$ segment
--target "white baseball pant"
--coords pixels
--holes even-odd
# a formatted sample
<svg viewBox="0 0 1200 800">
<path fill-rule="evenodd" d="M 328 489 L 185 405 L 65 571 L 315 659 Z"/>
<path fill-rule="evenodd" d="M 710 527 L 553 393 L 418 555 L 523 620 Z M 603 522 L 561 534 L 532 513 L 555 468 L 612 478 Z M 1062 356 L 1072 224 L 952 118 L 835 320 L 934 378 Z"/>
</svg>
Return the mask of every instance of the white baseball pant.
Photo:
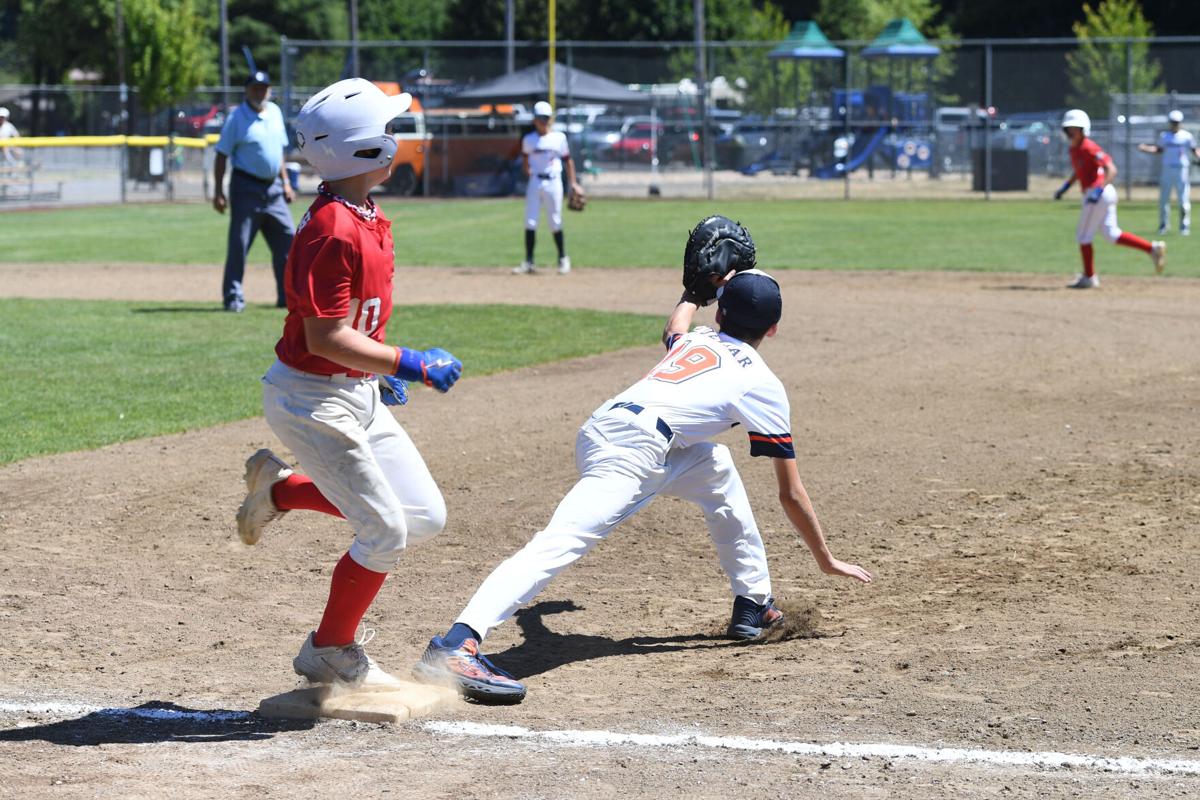
<svg viewBox="0 0 1200 800">
<path fill-rule="evenodd" d="M 525 224 L 526 230 L 537 230 L 542 207 L 546 209 L 552 231 L 556 232 L 562 230 L 563 184 L 560 175 L 543 179 L 534 174 L 528 182 L 526 195 Z"/>
<path fill-rule="evenodd" d="M 727 447 L 709 442 L 673 449 L 654 426 L 656 419 L 648 411 L 637 415 L 621 408 L 591 417 L 577 435 L 576 461 L 581 477 L 560 503 L 547 526 L 521 550 L 498 566 L 479 587 L 457 620 L 484 636 L 542 591 L 552 578 L 604 539 L 617 526 L 660 494 L 678 497 L 701 505 L 722 568 L 729 578 L 732 592 L 764 604 L 772 593 L 764 544 L 754 519 L 749 500 Z"/>
<path fill-rule="evenodd" d="M 1171 194 L 1173 189 L 1179 199 L 1181 215 L 1181 227 L 1185 229 L 1190 227 L 1190 180 L 1188 167 L 1180 165 L 1172 167 L 1164 167 L 1160 177 L 1160 196 L 1159 200 L 1160 214 L 1160 227 L 1166 228 L 1169 224 Z"/>
<path fill-rule="evenodd" d="M 1118 194 L 1115 187 L 1110 184 L 1105 187 L 1099 200 L 1094 203 L 1088 203 L 1086 193 L 1083 197 L 1080 218 L 1077 228 L 1077 244 L 1091 244 L 1097 231 L 1101 230 L 1107 241 L 1115 243 L 1120 237 L 1122 232 L 1117 223 L 1117 208 Z"/>
<path fill-rule="evenodd" d="M 413 442 L 380 399 L 377 380 L 319 376 L 297 371 L 276 360 L 264 377 L 264 411 L 270 428 L 298 459 L 300 468 L 349 521 L 356 535 L 348 553 L 358 565 L 378 573 L 392 570 L 406 545 L 429 539 L 445 528 L 446 510 L 443 497 Z"/>
</svg>

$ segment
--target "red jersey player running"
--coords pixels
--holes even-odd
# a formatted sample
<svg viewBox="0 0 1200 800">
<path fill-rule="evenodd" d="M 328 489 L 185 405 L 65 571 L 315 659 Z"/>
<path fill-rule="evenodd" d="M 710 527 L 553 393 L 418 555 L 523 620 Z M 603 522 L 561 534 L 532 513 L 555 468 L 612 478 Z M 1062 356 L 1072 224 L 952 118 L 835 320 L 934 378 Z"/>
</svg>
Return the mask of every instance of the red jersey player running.
<svg viewBox="0 0 1200 800">
<path fill-rule="evenodd" d="M 1062 129 L 1070 144 L 1069 153 L 1075 173 L 1055 192 L 1055 199 L 1059 200 L 1077 179 L 1083 192 L 1082 210 L 1076 233 L 1082 256 L 1083 272 L 1067 287 L 1081 289 L 1099 287 L 1099 279 L 1095 273 L 1092 242 L 1098 228 L 1102 228 L 1104 237 L 1113 243 L 1142 250 L 1151 256 L 1157 273 L 1162 273 L 1166 262 L 1166 244 L 1161 241 L 1150 242 L 1120 229 L 1117 222 L 1117 192 L 1112 183 L 1118 173 L 1112 158 L 1094 141 L 1090 139 L 1090 120 L 1086 112 L 1073 108 L 1064 115 Z"/>
<path fill-rule="evenodd" d="M 444 350 L 415 351 L 385 344 L 385 329 L 392 310 L 394 249 L 390 222 L 369 197 L 369 190 L 389 178 L 397 143 L 387 126 L 412 103 L 408 93 L 391 98 L 366 79 L 342 80 L 311 97 L 295 120 L 300 151 L 324 179 L 317 197 L 299 224 L 286 264 L 285 283 L 288 313 L 276 351 L 278 359 L 264 377 L 264 412 L 271 429 L 296 457 L 307 476 L 295 472 L 269 450 L 260 450 L 246 461 L 247 496 L 237 514 L 238 533 L 246 544 L 256 544 L 265 526 L 289 510 L 308 509 L 346 518 L 355 531 L 354 541 L 333 571 L 331 591 L 319 627 L 308 636 L 293 665 L 297 673 L 316 683 L 386 683 L 389 679 L 362 650 L 371 633 L 355 642 L 358 625 L 407 544 L 430 538 L 443 528 L 446 514 L 443 498 L 415 446 L 385 406 L 407 401 L 405 380 L 418 380 L 445 393 L 461 375 L 462 363 Z"/>
</svg>

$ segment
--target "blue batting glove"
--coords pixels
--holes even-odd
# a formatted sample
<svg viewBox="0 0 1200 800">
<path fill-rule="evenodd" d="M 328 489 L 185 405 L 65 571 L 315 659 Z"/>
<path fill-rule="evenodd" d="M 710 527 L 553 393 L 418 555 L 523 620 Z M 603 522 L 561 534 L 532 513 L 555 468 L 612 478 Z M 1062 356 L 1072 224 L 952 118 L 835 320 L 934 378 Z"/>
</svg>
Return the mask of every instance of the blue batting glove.
<svg viewBox="0 0 1200 800">
<path fill-rule="evenodd" d="M 1054 194 L 1054 200 L 1060 200 L 1065 193 L 1070 189 L 1071 183 L 1070 181 L 1066 181 Z"/>
<path fill-rule="evenodd" d="M 462 370 L 462 362 L 446 350 L 439 348 L 433 348 L 427 351 L 416 351 L 402 347 L 396 376 L 402 379 L 418 381 L 443 393 L 448 391 L 460 377 Z"/>
<path fill-rule="evenodd" d="M 1086 196 L 1086 203 L 1093 204 L 1100 200 L 1104 191 L 1104 187 L 1095 187 L 1088 192 Z"/>
<path fill-rule="evenodd" d="M 394 376 L 380 375 L 381 382 L 379 386 L 381 398 L 385 405 L 394 406 L 404 405 L 408 402 L 407 383 L 403 380 Z"/>
</svg>

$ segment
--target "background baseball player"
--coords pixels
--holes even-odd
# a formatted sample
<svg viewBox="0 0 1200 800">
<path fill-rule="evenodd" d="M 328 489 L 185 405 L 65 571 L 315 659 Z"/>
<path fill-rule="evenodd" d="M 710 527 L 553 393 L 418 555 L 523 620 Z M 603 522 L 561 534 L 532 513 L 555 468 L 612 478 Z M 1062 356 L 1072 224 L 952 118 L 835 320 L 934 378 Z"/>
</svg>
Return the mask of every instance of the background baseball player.
<svg viewBox="0 0 1200 800">
<path fill-rule="evenodd" d="M 1139 144 L 1138 149 L 1145 153 L 1162 153 L 1162 166 L 1160 176 L 1160 196 L 1159 200 L 1160 218 L 1158 234 L 1162 235 L 1168 232 L 1172 189 L 1178 195 L 1181 216 L 1180 233 L 1186 237 L 1190 232 L 1190 186 L 1189 167 L 1193 156 L 1200 158 L 1200 151 L 1191 133 L 1182 128 L 1183 114 L 1178 110 L 1171 110 L 1168 115 L 1169 130 L 1161 133 L 1157 145 Z"/>
<path fill-rule="evenodd" d="M 562 228 L 563 188 L 562 177 L 564 166 L 571 192 L 582 194 L 583 190 L 576 179 L 576 173 L 565 134 L 551 129 L 552 108 L 548 102 L 540 101 L 534 104 L 534 130 L 524 136 L 521 143 L 523 170 L 528 180 L 525 211 L 525 259 L 520 266 L 513 269 L 514 274 L 531 274 L 535 272 L 534 254 L 537 228 L 543 208 L 548 217 L 558 253 L 557 274 L 568 274 L 571 268 L 570 258 L 566 255 Z"/>
<path fill-rule="evenodd" d="M 1090 139 L 1090 120 L 1086 112 L 1073 108 L 1064 115 L 1062 129 L 1070 145 L 1069 152 L 1074 172 L 1054 194 L 1057 201 L 1066 193 L 1074 182 L 1078 181 L 1083 195 L 1081 212 L 1076 234 L 1082 257 L 1083 271 L 1068 287 L 1080 289 L 1099 287 L 1099 278 L 1095 275 L 1093 242 L 1097 229 L 1101 230 L 1107 241 L 1141 250 L 1151 256 L 1156 272 L 1161 273 L 1165 265 L 1166 253 L 1165 243 L 1158 241 L 1150 242 L 1119 228 L 1117 220 L 1117 192 L 1112 183 L 1118 172 L 1112 158 L 1094 141 Z"/>
<path fill-rule="evenodd" d="M 0 107 L 0 140 L 16 138 L 20 136 L 19 132 L 9 119 L 9 110 L 5 107 Z M 0 149 L 0 164 L 11 166 L 18 163 L 22 154 L 21 148 L 3 145 Z"/>
<path fill-rule="evenodd" d="M 784 617 L 774 604 L 765 550 L 746 492 L 728 448 L 709 440 L 740 423 L 748 435 L 751 455 L 772 458 L 782 507 L 824 572 L 869 583 L 873 576 L 860 566 L 836 560 L 830 552 L 796 467 L 785 388 L 756 351 L 764 337 L 773 336 L 783 308 L 778 283 L 763 272 L 751 268 L 733 275 L 721 292 L 717 316 L 720 332 L 702 326 L 688 333 L 695 310 L 716 291 L 708 273 L 684 295 L 668 320 L 664 333 L 668 354 L 644 379 L 600 405 L 577 433 L 576 463 L 582 477 L 558 505 L 550 522 L 523 549 L 497 567 L 481 585 L 446 635 L 433 638 L 413 672 L 421 680 L 452 683 L 470 699 L 518 703 L 525 695 L 525 687 L 478 653 L 482 638 L 540 592 L 552 578 L 605 538 L 615 527 L 660 494 L 682 497 L 700 506 L 735 598 L 728 634 L 736 639 L 753 639 Z M 691 240 L 716 253 L 727 240 L 708 235 L 710 219 L 701 223 Z M 739 265 L 719 258 L 720 270 L 755 264 L 752 248 Z"/>
<path fill-rule="evenodd" d="M 308 636 L 293 664 L 295 671 L 313 682 L 359 684 L 388 678 L 362 650 L 370 634 L 355 642 L 358 625 L 406 545 L 432 537 L 445 526 L 445 502 L 415 446 L 385 406 L 407 401 L 404 380 L 419 380 L 445 393 L 461 374 L 461 363 L 443 349 L 420 352 L 383 344 L 392 309 L 394 252 L 391 224 L 367 193 L 389 177 L 397 143 L 386 126 L 412 103 L 410 94 L 389 97 L 366 79 L 343 80 L 312 96 L 296 119 L 298 143 L 307 160 L 325 180 L 301 223 L 285 269 L 288 313 L 276 351 L 278 358 L 264 378 L 264 412 L 271 429 L 295 455 L 307 476 L 295 473 L 269 450 L 260 450 L 246 461 L 247 496 L 237 514 L 238 531 L 245 544 L 257 543 L 266 525 L 290 509 L 310 509 L 347 518 L 356 538 L 334 569 L 329 597 L 319 627 Z"/>
<path fill-rule="evenodd" d="M 246 83 L 244 101 L 229 114 L 216 147 L 213 207 L 219 214 L 230 208 L 230 223 L 222 288 L 224 309 L 240 313 L 245 307 L 243 288 L 246 257 L 256 235 L 261 230 L 270 250 L 277 289 L 277 307 L 286 306 L 283 272 L 294 233 L 294 224 L 287 205 L 295 198 L 288 180 L 283 155 L 288 143 L 282 112 L 270 99 L 270 79 L 265 71 L 252 72 Z M 224 183 L 227 161 L 232 163 L 229 198 L 224 193 Z"/>
</svg>

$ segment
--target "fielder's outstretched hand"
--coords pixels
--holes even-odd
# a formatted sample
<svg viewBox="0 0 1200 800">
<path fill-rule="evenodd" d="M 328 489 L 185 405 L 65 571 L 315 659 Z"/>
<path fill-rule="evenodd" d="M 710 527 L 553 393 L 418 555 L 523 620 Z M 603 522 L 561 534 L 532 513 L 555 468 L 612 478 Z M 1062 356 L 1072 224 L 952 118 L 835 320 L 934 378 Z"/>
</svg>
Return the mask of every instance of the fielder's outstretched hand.
<svg viewBox="0 0 1200 800">
<path fill-rule="evenodd" d="M 850 577 L 865 584 L 870 584 L 873 580 L 873 575 L 867 570 L 859 565 L 841 561 L 835 558 L 827 564 L 821 566 L 822 570 L 827 575 Z"/>
</svg>

